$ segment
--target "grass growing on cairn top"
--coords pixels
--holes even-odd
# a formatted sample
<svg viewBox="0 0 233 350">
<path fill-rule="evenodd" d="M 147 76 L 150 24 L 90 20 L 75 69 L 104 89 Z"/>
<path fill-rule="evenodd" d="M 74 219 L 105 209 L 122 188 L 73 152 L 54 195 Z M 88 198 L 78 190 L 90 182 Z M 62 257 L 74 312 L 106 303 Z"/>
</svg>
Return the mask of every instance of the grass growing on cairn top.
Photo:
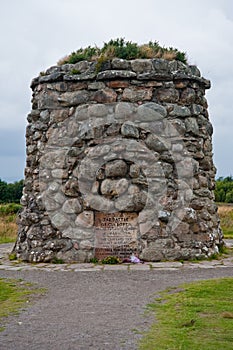
<svg viewBox="0 0 233 350">
<path fill-rule="evenodd" d="M 117 57 L 118 58 L 130 60 L 140 58 L 161 58 L 169 60 L 177 60 L 187 64 L 186 52 L 182 52 L 175 48 L 171 47 L 168 48 L 160 46 L 157 41 L 151 41 L 146 44 L 140 45 L 131 41 L 127 41 L 123 38 L 117 38 L 108 42 L 104 44 L 102 48 L 89 46 L 85 48 L 81 48 L 67 56 L 58 61 L 58 65 L 66 64 L 67 63 L 74 64 L 80 61 L 99 61 L 103 62 Z"/>
</svg>

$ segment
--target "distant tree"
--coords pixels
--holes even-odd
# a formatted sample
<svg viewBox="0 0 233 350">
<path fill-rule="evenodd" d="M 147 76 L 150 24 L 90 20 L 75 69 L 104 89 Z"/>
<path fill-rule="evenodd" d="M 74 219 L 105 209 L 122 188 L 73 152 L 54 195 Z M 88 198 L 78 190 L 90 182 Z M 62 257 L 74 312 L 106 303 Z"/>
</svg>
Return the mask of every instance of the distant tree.
<svg viewBox="0 0 233 350">
<path fill-rule="evenodd" d="M 228 192 L 227 191 L 226 198 L 225 199 L 226 203 L 233 203 L 233 190 L 232 190 Z"/>
<path fill-rule="evenodd" d="M 231 174 L 230 176 L 225 177 L 223 180 L 225 182 L 233 182 L 233 178 Z"/>
<path fill-rule="evenodd" d="M 215 194 L 215 198 L 216 202 L 220 202 L 233 203 L 233 178 L 231 175 L 226 177 L 225 178 L 221 177 L 216 180 Z"/>
<path fill-rule="evenodd" d="M 23 180 L 17 181 L 13 183 L 9 183 L 9 184 L 4 181 L 3 182 L 0 178 L 0 203 L 19 203 L 22 195 L 23 185 Z"/>
<path fill-rule="evenodd" d="M 216 185 L 215 194 L 215 198 L 216 202 L 225 202 L 226 196 L 225 191 L 222 189 L 218 189 Z"/>
<path fill-rule="evenodd" d="M 5 203 L 7 200 L 7 183 L 3 181 L 0 178 L 0 202 Z"/>
</svg>

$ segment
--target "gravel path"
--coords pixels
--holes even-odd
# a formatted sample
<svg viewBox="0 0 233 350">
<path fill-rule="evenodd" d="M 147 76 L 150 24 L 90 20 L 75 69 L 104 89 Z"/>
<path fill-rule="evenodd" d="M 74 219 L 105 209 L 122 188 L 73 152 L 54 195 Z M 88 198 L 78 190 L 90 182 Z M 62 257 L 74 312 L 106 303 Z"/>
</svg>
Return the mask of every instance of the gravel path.
<svg viewBox="0 0 233 350">
<path fill-rule="evenodd" d="M 21 278 L 27 281 L 35 283 L 40 287 L 47 287 L 47 293 L 36 300 L 16 317 L 10 317 L 7 321 L 5 330 L 0 333 L 0 350 L 7 350 L 95 350 L 130 350 L 137 349 L 137 342 L 140 337 L 138 331 L 148 329 L 152 318 L 148 315 L 144 315 L 146 304 L 153 300 L 158 292 L 170 286 L 176 286 L 182 283 L 197 280 L 229 276 L 233 277 L 233 266 L 221 266 L 201 265 L 196 268 L 191 264 L 181 268 L 149 269 L 142 268 L 129 270 L 111 269 L 111 265 L 105 270 L 81 269 L 62 271 L 62 264 L 57 270 L 33 269 L 14 270 L 13 267 L 0 270 L 0 277 L 13 278 Z"/>
<path fill-rule="evenodd" d="M 156 293 L 170 286 L 175 286 L 181 283 L 196 280 L 227 276 L 233 277 L 233 269 L 227 267 L 214 269 L 197 269 L 169 271 L 154 270 L 150 271 L 134 271 L 130 272 L 118 271 L 63 272 L 59 271 L 48 272 L 44 271 L 0 271 L 0 277 L 20 278 L 36 283 L 41 287 L 45 287 L 49 290 L 46 295 L 40 298 L 30 307 L 21 313 L 18 317 L 12 318 L 4 331 L 0 333 L 0 350 L 23 350 L 27 349 L 34 350 L 86 350 L 90 349 L 97 350 L 104 350 L 137 349 L 136 343 L 139 337 L 135 331 L 144 329 L 149 327 L 150 318 L 143 316 L 146 304 L 152 300 Z"/>
</svg>

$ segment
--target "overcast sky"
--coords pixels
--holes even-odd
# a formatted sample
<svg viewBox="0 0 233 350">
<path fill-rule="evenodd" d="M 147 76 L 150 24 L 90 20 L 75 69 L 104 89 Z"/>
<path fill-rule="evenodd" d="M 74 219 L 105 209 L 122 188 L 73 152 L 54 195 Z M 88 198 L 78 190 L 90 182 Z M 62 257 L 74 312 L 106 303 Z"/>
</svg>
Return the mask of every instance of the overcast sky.
<svg viewBox="0 0 233 350">
<path fill-rule="evenodd" d="M 0 179 L 10 182 L 23 178 L 25 162 L 25 136 L 26 118 L 31 108 L 31 91 L 29 87 L 32 79 L 45 69 L 55 64 L 59 59 L 81 47 L 97 44 L 99 46 L 113 38 L 122 37 L 140 44 L 153 40 L 159 41 L 162 46 L 172 46 L 187 52 L 189 63 L 198 65 L 204 77 L 210 79 L 213 87 L 206 93 L 209 104 L 210 118 L 214 127 L 214 160 L 218 170 L 218 176 L 225 176 L 233 174 L 232 154 L 233 146 L 233 118 L 232 114 L 233 100 L 233 0 L 169 0 L 165 1 L 157 0 L 84 0 L 0 0 L 0 49 Z"/>
</svg>

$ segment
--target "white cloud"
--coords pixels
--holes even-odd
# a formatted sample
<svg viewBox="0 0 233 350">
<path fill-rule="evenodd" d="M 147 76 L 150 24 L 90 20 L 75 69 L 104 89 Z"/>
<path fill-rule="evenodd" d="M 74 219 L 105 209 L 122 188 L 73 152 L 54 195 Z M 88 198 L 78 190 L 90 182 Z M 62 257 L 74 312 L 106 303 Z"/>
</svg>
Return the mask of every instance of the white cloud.
<svg viewBox="0 0 233 350">
<path fill-rule="evenodd" d="M 121 37 L 141 43 L 151 40 L 158 40 L 161 45 L 177 47 L 187 52 L 191 63 L 197 64 L 205 77 L 212 80 L 212 88 L 207 95 L 210 107 L 210 116 L 215 128 L 214 138 L 215 158 L 221 175 L 226 175 L 233 170 L 229 150 L 233 149 L 233 141 L 229 133 L 232 128 L 231 105 L 233 86 L 233 48 L 232 44 L 233 30 L 233 0 L 181 0 L 162 2 L 158 0 L 120 0 L 112 2 L 105 0 L 94 1 L 60 0 L 9 0 L 1 4 L 0 23 L 1 34 L 0 41 L 1 52 L 0 61 L 0 92 L 1 96 L 0 109 L 0 129 L 10 134 L 10 130 L 17 130 L 24 133 L 26 116 L 30 109 L 31 93 L 29 87 L 31 79 L 50 66 L 55 64 L 60 58 L 82 46 L 95 44 L 100 45 L 112 38 Z M 1 174 L 4 164 L 1 157 Z M 15 168 L 9 166 L 9 174 Z M 13 158 L 8 158 L 10 165 Z M 23 170 L 24 162 L 20 165 Z"/>
</svg>

